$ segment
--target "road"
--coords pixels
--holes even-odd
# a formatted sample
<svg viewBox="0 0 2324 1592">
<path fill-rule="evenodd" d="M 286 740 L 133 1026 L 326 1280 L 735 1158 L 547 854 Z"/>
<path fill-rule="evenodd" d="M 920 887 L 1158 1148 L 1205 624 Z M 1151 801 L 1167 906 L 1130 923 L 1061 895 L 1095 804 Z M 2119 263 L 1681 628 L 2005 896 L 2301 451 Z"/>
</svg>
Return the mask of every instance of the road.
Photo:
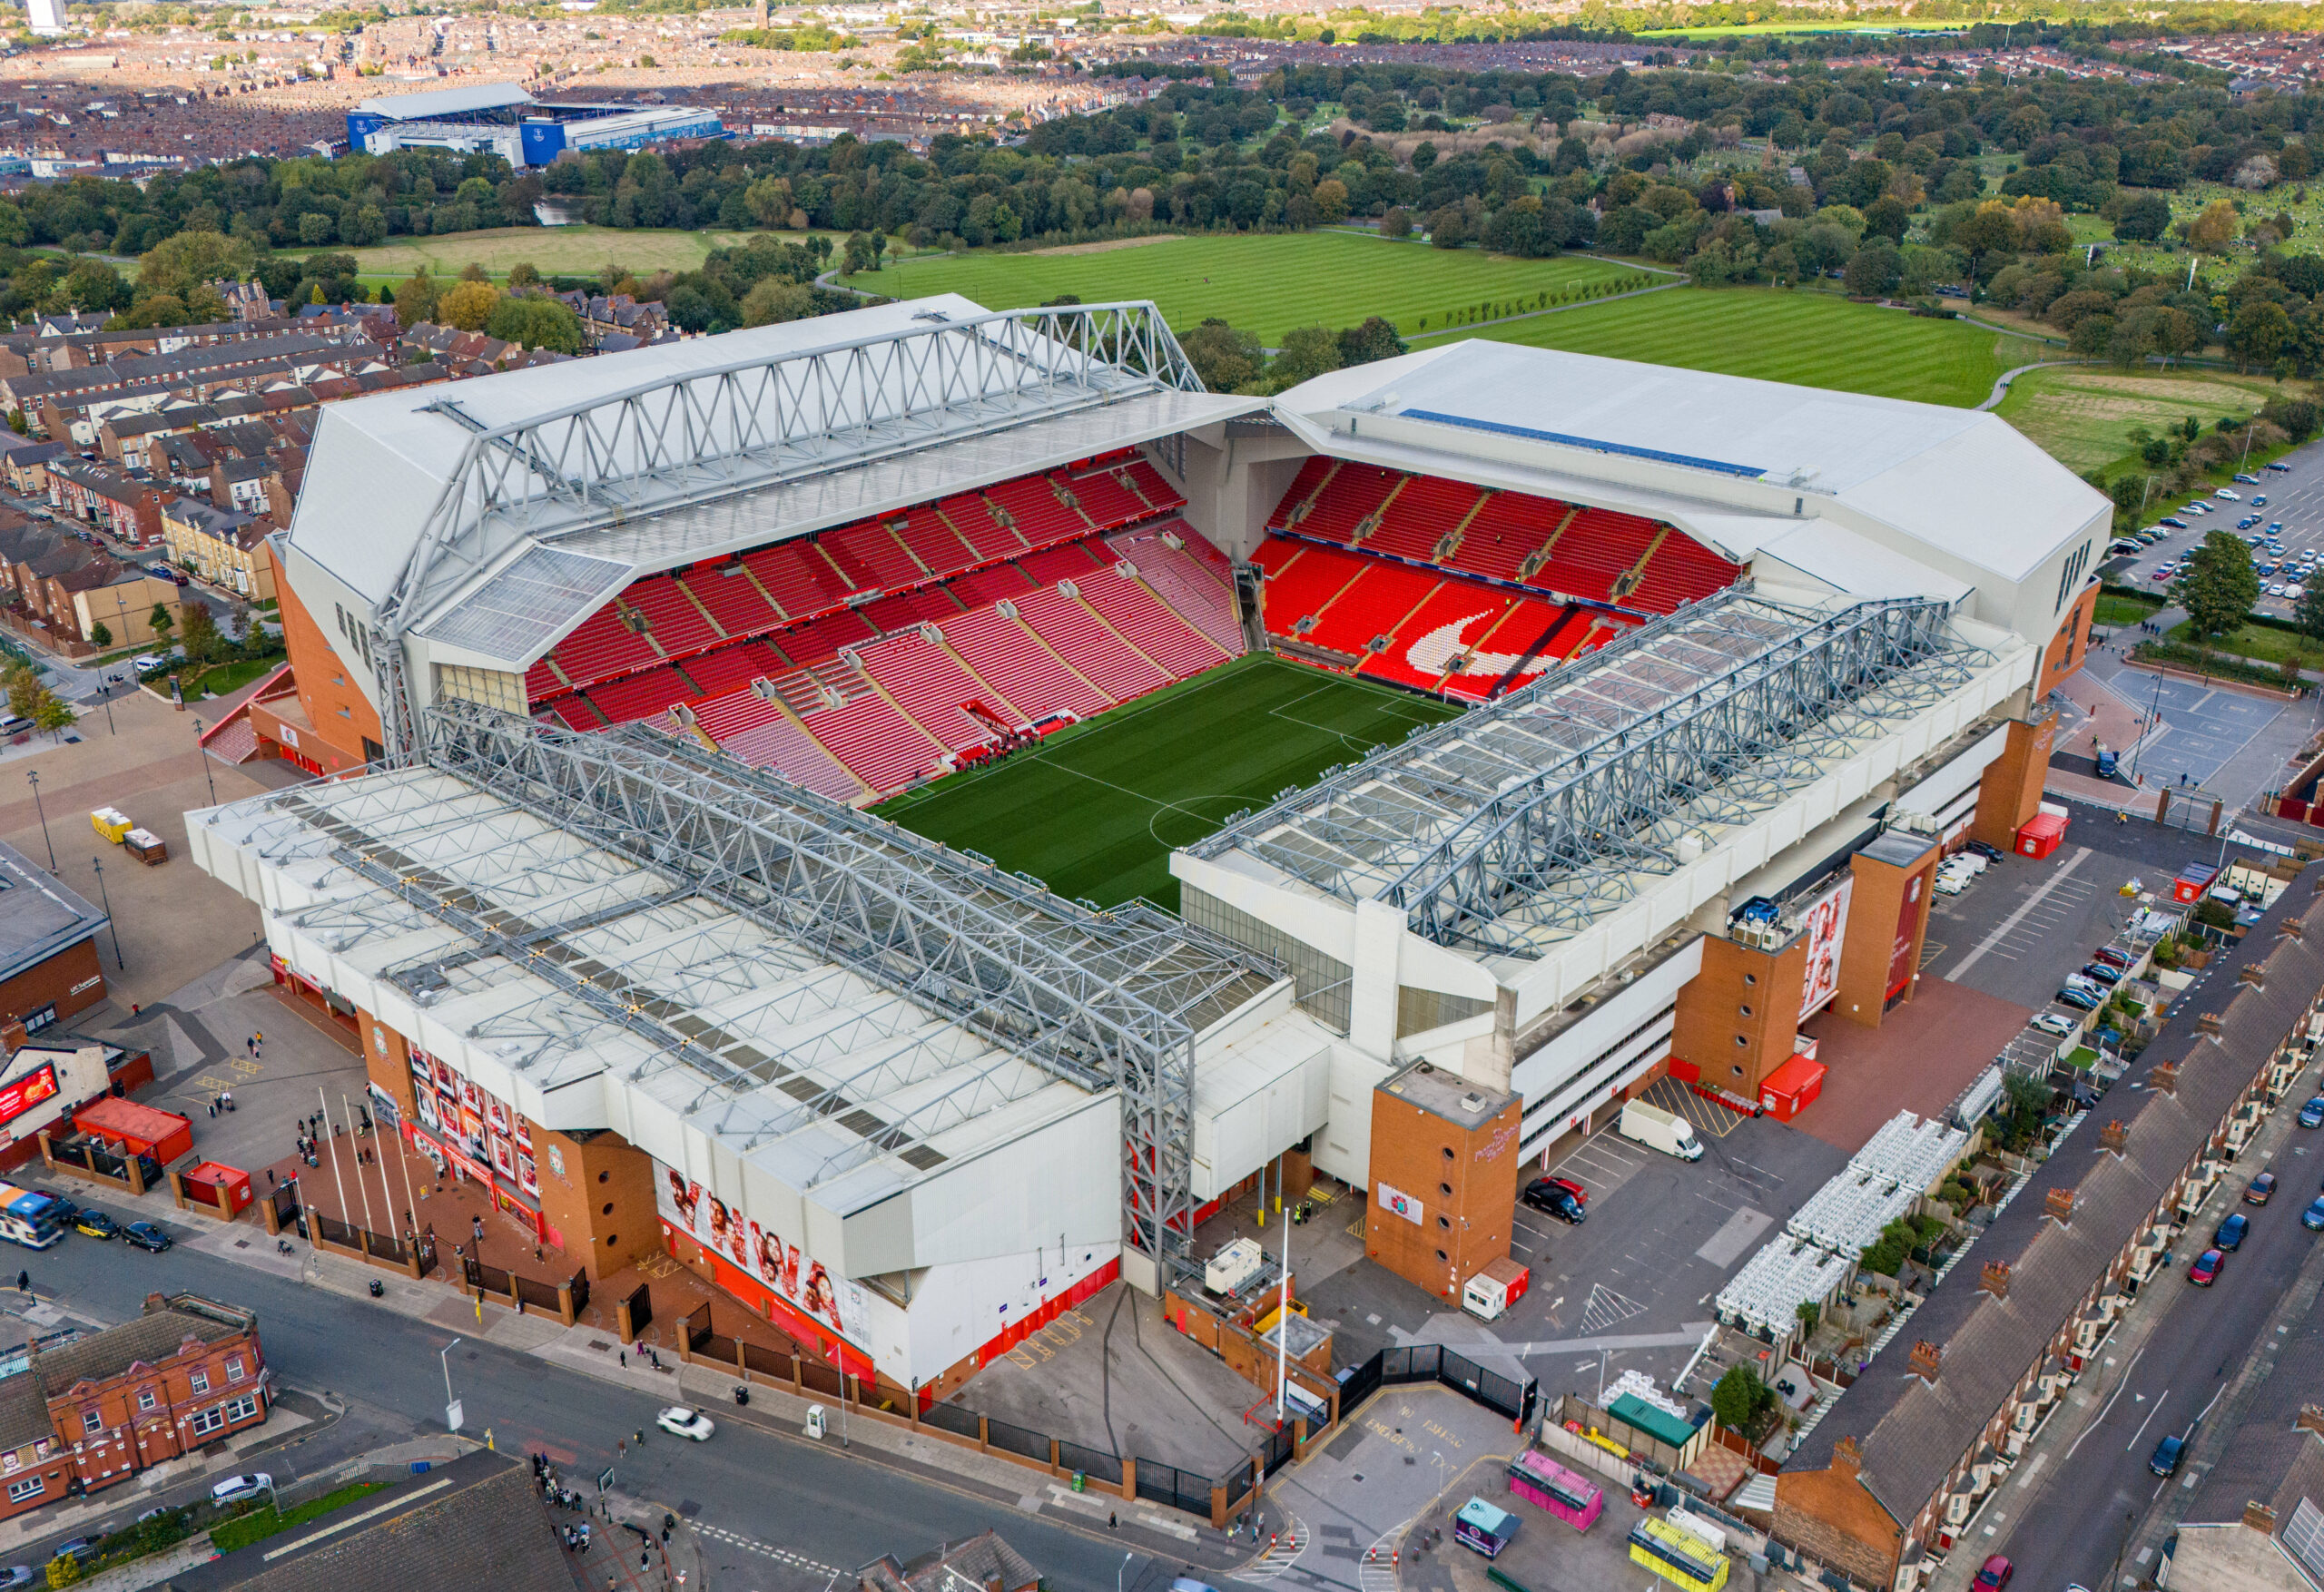
<svg viewBox="0 0 2324 1592">
<path fill-rule="evenodd" d="M 697 1446 L 655 1430 L 655 1399 L 486 1343 L 463 1341 L 451 1354 L 450 1371 L 470 1435 L 490 1431 L 499 1450 L 547 1451 L 571 1476 L 591 1478 L 612 1464 L 619 1489 L 676 1509 L 695 1505 L 712 1573 L 724 1587 L 823 1589 L 834 1571 L 850 1571 L 887 1551 L 907 1556 L 993 1526 L 1061 1587 L 1113 1586 L 1125 1560 L 1121 1543 L 853 1458 L 840 1449 L 722 1419 L 715 1438 Z M 458 1333 L 182 1247 L 158 1257 L 74 1235 L 55 1250 L 28 1257 L 38 1293 L 108 1321 L 135 1315 L 146 1292 L 192 1291 L 227 1298 L 257 1310 L 266 1361 L 276 1378 L 299 1389 L 325 1391 L 349 1404 L 355 1427 L 377 1442 L 443 1429 L 444 1381 L 440 1353 Z M 258 1460 L 284 1480 L 345 1459 L 360 1443 L 340 1439 L 290 1449 Z M 1123 1586 L 1164 1587 L 1183 1567 L 1136 1555 Z M 150 1493 L 121 1489 L 123 1521 L 155 1503 Z"/>
<path fill-rule="evenodd" d="M 1967 1545 L 1976 1556 L 2004 1550 L 2015 1562 L 2018 1583 L 2037 1587 L 2108 1587 L 2112 1575 L 2151 1574 L 2152 1566 L 2131 1562 L 2112 1567 L 2134 1525 L 2168 1487 L 2195 1488 L 2201 1478 L 2185 1470 L 2173 1479 L 2157 1479 L 2148 1469 L 2149 1458 L 2163 1435 L 2190 1435 L 2228 1386 L 2318 1239 L 2300 1225 L 2301 1210 L 2314 1194 L 2319 1164 L 2316 1132 L 2293 1128 L 2291 1140 L 2273 1161 L 2239 1163 L 2227 1181 L 2228 1199 L 2238 1199 L 2250 1178 L 2267 1166 L 2278 1172 L 2281 1185 L 2266 1208 L 2230 1204 L 2217 1194 L 2147 1287 L 2165 1291 L 2168 1308 L 2122 1376 L 2102 1413 L 2067 1450 L 2038 1469 L 2029 1459 L 1990 1505 Z M 2238 1209 L 2252 1217 L 2250 1233 L 2211 1289 L 2197 1288 L 2185 1280 L 2186 1263 L 2206 1245 L 2221 1214 Z M 2014 1531 L 2022 1518 L 2035 1528 Z"/>
</svg>

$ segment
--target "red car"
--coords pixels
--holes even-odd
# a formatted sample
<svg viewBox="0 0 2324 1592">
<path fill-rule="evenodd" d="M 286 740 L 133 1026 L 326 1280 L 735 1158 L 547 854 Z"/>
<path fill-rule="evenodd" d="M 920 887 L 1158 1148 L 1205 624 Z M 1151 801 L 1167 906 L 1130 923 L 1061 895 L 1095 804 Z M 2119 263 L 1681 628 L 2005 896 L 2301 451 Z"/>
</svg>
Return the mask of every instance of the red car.
<svg viewBox="0 0 2324 1592">
<path fill-rule="evenodd" d="M 1986 1560 L 1975 1577 L 1974 1584 L 1978 1592 L 1998 1592 L 2008 1585 L 2014 1575 L 2014 1566 L 2008 1558 L 2000 1555 L 1994 1555 Z"/>
<path fill-rule="evenodd" d="M 2242 1196 L 2245 1203 L 2256 1205 L 2263 1205 L 2268 1203 L 2276 1186 L 2275 1174 L 2263 1172 L 2254 1178 Z"/>
<path fill-rule="evenodd" d="M 1561 1188 L 1572 1195 L 1576 1203 L 1586 1207 L 1589 1197 L 1587 1189 L 1576 1180 L 1561 1177 L 1551 1177 L 1547 1181 L 1554 1186 Z"/>
<path fill-rule="evenodd" d="M 2188 1275 L 2190 1282 L 2200 1286 L 2210 1286 L 2215 1282 L 2223 1265 L 2224 1256 L 2221 1249 L 2212 1248 L 2203 1251 L 2190 1266 Z"/>
</svg>

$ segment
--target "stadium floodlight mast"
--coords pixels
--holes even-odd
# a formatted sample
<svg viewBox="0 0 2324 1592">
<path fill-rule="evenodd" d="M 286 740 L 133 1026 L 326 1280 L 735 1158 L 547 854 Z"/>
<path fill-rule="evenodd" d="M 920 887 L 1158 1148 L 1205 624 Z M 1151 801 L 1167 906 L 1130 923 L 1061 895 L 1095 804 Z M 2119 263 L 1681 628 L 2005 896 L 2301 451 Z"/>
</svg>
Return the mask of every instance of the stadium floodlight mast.
<svg viewBox="0 0 2324 1592">
<path fill-rule="evenodd" d="M 1157 308 L 1146 301 L 952 315 L 922 310 L 906 329 L 661 375 L 645 383 L 493 426 L 471 417 L 457 395 L 426 406 L 470 433 L 400 571 L 363 632 L 378 688 L 386 762 L 396 767 L 422 762 L 418 711 L 406 677 L 405 636 L 440 593 L 437 583 L 465 580 L 521 538 L 550 540 L 904 455 L 953 438 L 1166 392 L 1202 393 L 1204 388 Z"/>
</svg>

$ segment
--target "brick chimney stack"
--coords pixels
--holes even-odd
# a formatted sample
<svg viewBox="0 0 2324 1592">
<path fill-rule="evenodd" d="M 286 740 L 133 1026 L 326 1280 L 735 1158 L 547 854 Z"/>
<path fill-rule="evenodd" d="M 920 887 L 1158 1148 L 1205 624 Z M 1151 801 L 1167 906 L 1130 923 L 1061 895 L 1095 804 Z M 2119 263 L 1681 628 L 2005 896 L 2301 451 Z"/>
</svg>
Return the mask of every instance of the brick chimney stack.
<svg viewBox="0 0 2324 1592">
<path fill-rule="evenodd" d="M 2168 1062 L 2159 1062 L 2151 1070 L 2148 1081 L 2152 1088 L 2168 1094 L 2175 1094 L 2178 1073 L 2178 1064 Z"/>
<path fill-rule="evenodd" d="M 2242 1524 L 2246 1527 L 2270 1536 L 2273 1535 L 2276 1520 L 2275 1511 L 2269 1506 L 2256 1500 L 2247 1500 L 2243 1510 Z"/>
<path fill-rule="evenodd" d="M 2303 1405 L 2295 1421 L 2295 1428 L 2324 1435 L 2324 1407 L 2311 1404 Z"/>
<path fill-rule="evenodd" d="M 1852 1478 L 1859 1472 L 1861 1459 L 1860 1444 L 1853 1435 L 1845 1435 L 1835 1442 L 1832 1469 L 1835 1473 L 1844 1477 Z"/>
<path fill-rule="evenodd" d="M 2199 1031 L 2212 1037 L 2219 1037 L 2223 1032 L 2222 1020 L 2218 1013 L 2203 1013 L 2198 1017 L 2196 1025 Z"/>
<path fill-rule="evenodd" d="M 12 1016 L 0 1020 L 0 1056 L 12 1056 L 28 1043 L 29 1036 L 25 1026 L 20 1018 Z"/>
<path fill-rule="evenodd" d="M 2074 1194 L 2069 1189 L 2051 1189 L 2044 1197 L 2047 1214 L 2063 1224 L 2070 1223 L 2074 1205 Z"/>
<path fill-rule="evenodd" d="M 1981 1290 L 1997 1299 L 2004 1299 L 2007 1297 L 2012 1272 L 2010 1265 L 2004 1263 L 1987 1261 L 1981 1267 Z"/>
<path fill-rule="evenodd" d="M 1941 1367 L 1942 1346 L 1925 1340 L 1917 1340 L 1911 1351 L 1908 1371 L 1933 1386 L 1937 1381 Z"/>
<path fill-rule="evenodd" d="M 2120 1155 L 2125 1150 L 2127 1142 L 2127 1127 L 2120 1119 L 2112 1119 L 2102 1128 L 2100 1137 L 2102 1149 Z"/>
</svg>

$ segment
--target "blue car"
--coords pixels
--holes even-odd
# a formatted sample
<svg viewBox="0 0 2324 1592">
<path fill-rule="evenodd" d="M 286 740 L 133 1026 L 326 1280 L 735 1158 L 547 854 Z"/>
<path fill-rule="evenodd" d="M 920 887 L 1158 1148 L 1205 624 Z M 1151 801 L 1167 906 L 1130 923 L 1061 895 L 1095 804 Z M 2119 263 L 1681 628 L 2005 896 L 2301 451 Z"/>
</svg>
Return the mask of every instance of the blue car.
<svg viewBox="0 0 2324 1592">
<path fill-rule="evenodd" d="M 2248 1217 L 2240 1213 L 2231 1214 L 2222 1221 L 2215 1233 L 2214 1245 L 2220 1249 L 2230 1252 L 2237 1251 L 2247 1233 L 2250 1225 Z"/>
<path fill-rule="evenodd" d="M 2304 1128 L 2314 1128 L 2324 1125 L 2324 1096 L 2310 1098 L 2300 1109 L 2298 1119 L 2299 1125 Z"/>
<path fill-rule="evenodd" d="M 2312 1231 L 2324 1232 L 2324 1196 L 2319 1196 L 2306 1208 L 2301 1218 L 2303 1226 Z"/>
<path fill-rule="evenodd" d="M 2064 988 L 2060 990 L 2054 998 L 2060 1003 L 2078 1010 L 2086 1012 L 2095 1010 L 2101 1002 L 2083 990 L 2073 988 Z"/>
<path fill-rule="evenodd" d="M 2150 1460 L 2150 1470 L 2159 1477 L 2167 1478 L 2174 1474 L 2181 1462 L 2185 1444 L 2184 1438 L 2173 1435 L 2165 1437 L 2160 1441 Z"/>
</svg>

